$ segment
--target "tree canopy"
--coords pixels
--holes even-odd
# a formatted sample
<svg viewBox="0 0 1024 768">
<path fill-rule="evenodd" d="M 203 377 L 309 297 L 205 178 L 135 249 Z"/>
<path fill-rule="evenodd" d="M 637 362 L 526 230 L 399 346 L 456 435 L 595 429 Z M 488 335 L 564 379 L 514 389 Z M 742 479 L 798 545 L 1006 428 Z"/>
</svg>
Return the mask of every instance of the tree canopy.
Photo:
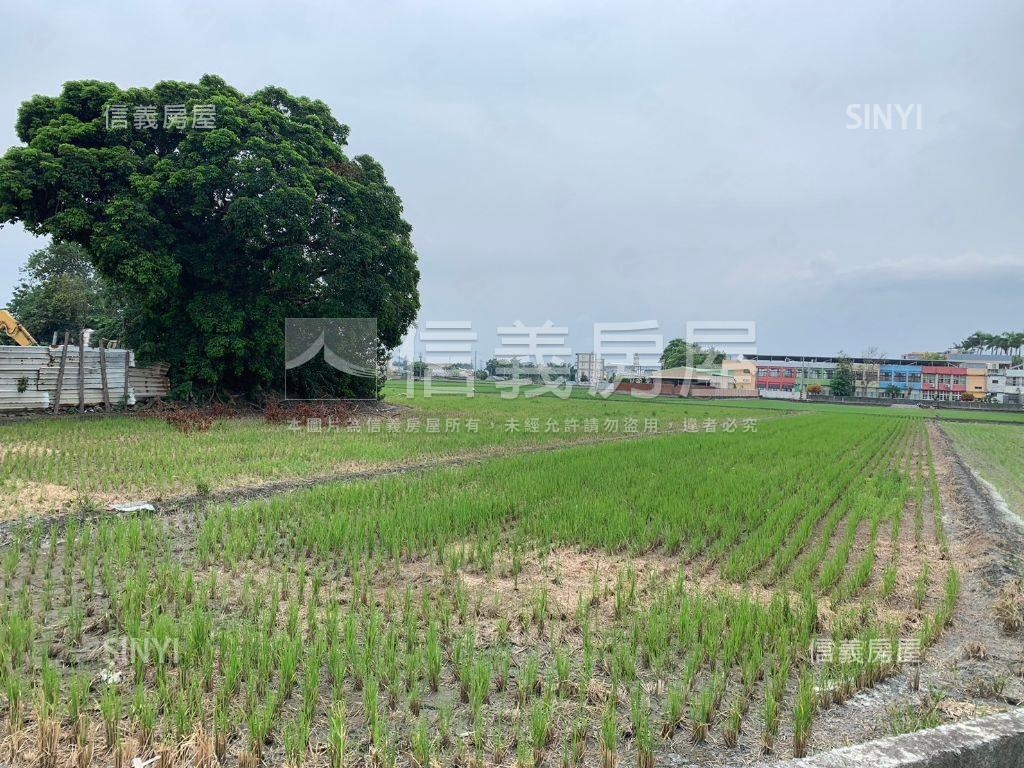
<svg viewBox="0 0 1024 768">
<path fill-rule="evenodd" d="M 680 338 L 676 338 L 669 341 L 662 354 L 660 360 L 663 369 L 667 369 L 686 366 L 697 367 L 708 367 L 719 366 L 725 358 L 725 354 L 712 348 L 703 348 L 697 344 L 691 344 Z"/>
<path fill-rule="evenodd" d="M 375 317 L 382 348 L 395 348 L 419 309 L 417 259 L 399 198 L 377 162 L 364 154 L 349 160 L 344 150 L 349 132 L 321 101 L 295 96 L 278 87 L 268 87 L 247 96 L 218 77 L 206 75 L 197 83 L 165 81 L 150 88 L 121 89 L 111 82 L 69 81 L 58 96 L 36 96 L 21 105 L 15 130 L 25 146 L 13 147 L 0 160 L 0 222 L 22 222 L 28 231 L 83 246 L 98 273 L 122 293 L 133 318 L 127 339 L 144 359 L 168 361 L 178 376 L 201 388 L 253 393 L 281 388 L 285 317 Z M 204 129 L 195 121 L 135 125 L 135 117 L 151 106 L 159 109 L 184 104 L 186 115 L 197 115 L 196 105 L 213 105 L 214 126 Z M 110 105 L 127 108 L 127 124 L 108 123 Z"/>
<path fill-rule="evenodd" d="M 959 347 L 966 352 L 999 352 L 1007 356 L 1012 352 L 1019 357 L 1024 349 L 1024 332 L 1007 332 L 999 334 L 993 334 L 977 331 L 959 343 Z"/>
<path fill-rule="evenodd" d="M 830 391 L 832 395 L 840 397 L 852 397 L 855 393 L 855 378 L 850 358 L 840 352 L 836 370 L 831 379 L 830 386 Z"/>
<path fill-rule="evenodd" d="M 55 243 L 30 254 L 22 272 L 23 279 L 15 289 L 8 307 L 17 319 L 42 343 L 50 341 L 54 333 L 72 332 L 72 338 L 77 338 L 77 332 L 84 328 L 93 328 L 102 339 L 121 339 L 125 331 L 125 317 L 120 303 L 111 287 L 97 275 L 88 255 L 82 247 L 71 243 Z"/>
</svg>

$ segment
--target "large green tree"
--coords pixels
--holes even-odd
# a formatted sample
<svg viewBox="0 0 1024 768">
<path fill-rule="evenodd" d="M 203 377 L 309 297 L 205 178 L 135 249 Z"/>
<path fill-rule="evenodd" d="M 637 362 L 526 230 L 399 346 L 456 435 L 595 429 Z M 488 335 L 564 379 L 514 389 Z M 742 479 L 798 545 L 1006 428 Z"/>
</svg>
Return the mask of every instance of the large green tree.
<svg viewBox="0 0 1024 768">
<path fill-rule="evenodd" d="M 713 348 L 703 348 L 697 344 L 689 343 L 680 338 L 674 338 L 667 343 L 660 359 L 661 364 L 663 369 L 668 369 L 686 366 L 697 367 L 712 367 L 719 366 L 725 358 L 725 354 Z"/>
<path fill-rule="evenodd" d="M 93 328 L 99 337 L 107 339 L 121 339 L 125 332 L 125 316 L 114 292 L 106 282 L 97 275 L 88 255 L 82 247 L 72 243 L 54 243 L 30 254 L 22 271 L 22 281 L 15 288 L 8 307 L 17 319 L 42 343 L 51 342 L 54 332 L 60 337 L 64 331 L 70 331 L 74 340 L 80 328 Z"/>
<path fill-rule="evenodd" d="M 345 152 L 348 131 L 321 101 L 295 96 L 275 86 L 246 95 L 217 77 L 205 76 L 197 83 L 163 81 L 150 88 L 121 89 L 111 82 L 69 81 L 57 97 L 35 96 L 20 107 L 16 129 L 25 146 L 12 147 L 0 161 L 0 222 L 21 221 L 29 231 L 82 245 L 100 274 L 122 291 L 133 316 L 128 340 L 144 358 L 169 361 L 179 378 L 202 388 L 251 393 L 279 389 L 283 381 L 284 318 L 289 317 L 375 317 L 382 349 L 396 347 L 419 308 L 417 259 L 399 198 L 376 161 L 365 155 L 349 159 Z M 214 127 L 203 129 L 195 105 L 214 105 Z M 188 119 L 184 126 L 167 119 L 174 105 L 184 105 Z M 149 106 L 155 106 L 158 126 L 149 128 Z M 127 110 L 127 126 L 118 124 L 121 105 Z"/>
</svg>

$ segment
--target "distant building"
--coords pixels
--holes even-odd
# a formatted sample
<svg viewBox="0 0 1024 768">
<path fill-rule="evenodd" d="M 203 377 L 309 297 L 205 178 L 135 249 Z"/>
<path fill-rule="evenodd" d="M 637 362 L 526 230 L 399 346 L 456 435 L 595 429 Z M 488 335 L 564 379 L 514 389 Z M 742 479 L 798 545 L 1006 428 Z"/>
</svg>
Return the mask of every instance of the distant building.
<svg viewBox="0 0 1024 768">
<path fill-rule="evenodd" d="M 651 380 L 675 387 L 727 389 L 735 389 L 735 377 L 721 369 L 710 369 L 681 366 L 675 368 L 660 370 L 651 374 Z"/>
<path fill-rule="evenodd" d="M 1021 405 L 1024 405 L 1024 367 L 1006 370 L 1006 382 L 1003 402 Z"/>
<path fill-rule="evenodd" d="M 959 400 L 967 393 L 977 400 L 985 399 L 994 387 L 1006 388 L 1005 373 L 1011 362 L 1011 357 L 999 355 L 972 355 L 951 353 L 946 360 L 933 360 L 922 354 L 913 354 L 898 358 L 849 358 L 855 379 L 855 396 L 863 397 L 945 401 Z M 752 355 L 749 359 L 757 364 L 757 388 L 764 397 L 804 397 L 808 393 L 831 394 L 831 380 L 839 361 L 839 357 Z"/>
<path fill-rule="evenodd" d="M 734 385 L 737 389 L 754 391 L 757 386 L 757 366 L 756 362 L 749 360 L 724 360 L 722 363 L 722 368 L 724 372 L 732 376 Z"/>
<path fill-rule="evenodd" d="M 580 382 L 598 382 L 603 381 L 605 377 L 604 370 L 604 362 L 602 358 L 595 353 L 576 353 L 576 366 L 575 381 Z"/>
<path fill-rule="evenodd" d="M 821 394 L 830 394 L 831 379 L 837 366 L 837 358 L 805 358 L 785 356 L 752 355 L 749 360 L 756 365 L 756 388 L 762 396 L 770 397 L 801 396 L 811 387 L 816 385 L 821 388 Z"/>
<path fill-rule="evenodd" d="M 750 397 L 756 394 L 750 390 L 741 390 L 736 388 L 735 377 L 720 368 L 710 369 L 687 366 L 680 366 L 673 368 L 653 371 L 641 381 L 622 379 L 616 381 L 615 392 L 649 396 L 702 397 Z"/>
<path fill-rule="evenodd" d="M 989 371 L 986 382 L 988 393 L 995 402 L 1003 404 L 1024 405 L 1024 366 L 1011 369 Z"/>
<path fill-rule="evenodd" d="M 1011 367 L 1013 358 L 1007 355 L 949 352 L 946 357 L 947 361 L 957 363 L 969 367 L 984 367 L 990 370 L 996 370 L 1007 369 Z"/>
<path fill-rule="evenodd" d="M 988 393 L 987 384 L 987 380 L 988 368 L 983 364 L 966 364 L 967 376 L 967 382 L 965 394 L 970 394 L 976 399 L 984 399 Z"/>
</svg>

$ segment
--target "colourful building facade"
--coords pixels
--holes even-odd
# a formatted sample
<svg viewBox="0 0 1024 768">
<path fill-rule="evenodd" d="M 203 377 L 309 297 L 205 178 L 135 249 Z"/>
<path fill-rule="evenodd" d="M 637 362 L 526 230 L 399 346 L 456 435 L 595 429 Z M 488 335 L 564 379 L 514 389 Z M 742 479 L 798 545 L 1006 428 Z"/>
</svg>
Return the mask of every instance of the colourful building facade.
<svg viewBox="0 0 1024 768">
<path fill-rule="evenodd" d="M 861 397 L 945 401 L 966 399 L 989 400 L 989 383 L 992 371 L 1010 367 L 1010 357 L 978 362 L 962 358 L 939 361 L 897 358 L 893 359 L 849 358 L 854 379 L 854 396 Z M 785 396 L 802 397 L 808 394 L 831 394 L 831 380 L 840 358 L 827 357 L 753 355 L 748 358 L 757 364 L 756 388 L 765 396 Z"/>
<path fill-rule="evenodd" d="M 733 377 L 733 382 L 736 389 L 751 391 L 757 389 L 757 366 L 755 362 L 748 360 L 723 360 L 722 365 L 723 371 Z"/>
</svg>

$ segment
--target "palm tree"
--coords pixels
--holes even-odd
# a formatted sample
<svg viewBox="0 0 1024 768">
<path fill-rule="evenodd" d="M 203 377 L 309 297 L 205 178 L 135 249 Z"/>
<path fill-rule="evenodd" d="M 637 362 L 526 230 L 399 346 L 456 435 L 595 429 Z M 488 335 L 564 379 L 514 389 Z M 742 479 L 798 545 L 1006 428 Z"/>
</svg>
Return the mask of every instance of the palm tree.
<svg viewBox="0 0 1024 768">
<path fill-rule="evenodd" d="M 1010 347 L 1015 350 L 1017 356 L 1020 357 L 1024 348 L 1024 332 L 1012 332 L 1008 334 Z"/>
<path fill-rule="evenodd" d="M 999 334 L 990 334 L 977 330 L 958 344 L 959 349 L 968 353 L 978 353 L 998 351 L 1006 355 L 1013 353 L 1020 357 L 1024 351 L 1024 332 L 1007 332 Z"/>
<path fill-rule="evenodd" d="M 981 349 L 983 345 L 982 342 L 985 335 L 982 331 L 976 331 L 959 343 L 959 347 L 966 352 L 972 353 L 977 352 Z"/>
<path fill-rule="evenodd" d="M 997 352 L 1002 351 L 1003 345 L 1005 341 L 1003 334 L 993 334 L 990 338 L 993 352 Z"/>
</svg>

